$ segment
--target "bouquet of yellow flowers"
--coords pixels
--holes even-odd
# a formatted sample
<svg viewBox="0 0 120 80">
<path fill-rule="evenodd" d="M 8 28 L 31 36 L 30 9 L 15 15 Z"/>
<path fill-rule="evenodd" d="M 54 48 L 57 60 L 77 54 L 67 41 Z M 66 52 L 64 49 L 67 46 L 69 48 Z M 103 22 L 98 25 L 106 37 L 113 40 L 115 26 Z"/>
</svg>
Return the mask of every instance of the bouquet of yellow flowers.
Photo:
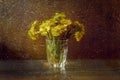
<svg viewBox="0 0 120 80">
<path fill-rule="evenodd" d="M 42 22 L 42 23 L 36 20 L 32 23 L 30 30 L 29 29 L 28 33 L 31 39 L 35 40 L 39 38 L 40 34 L 41 36 L 45 36 L 47 39 L 51 39 L 51 40 L 55 38 L 65 40 L 65 39 L 69 39 L 69 38 L 74 36 L 76 40 L 76 41 L 80 41 L 80 40 L 84 34 L 85 32 L 84 25 L 80 23 L 77 21 L 72 22 L 70 19 L 66 19 L 66 15 L 63 13 L 56 13 L 55 16 L 54 16 L 50 19 Z"/>
<path fill-rule="evenodd" d="M 40 22 L 37 20 L 33 21 L 33 24 L 32 22 L 31 27 L 29 31 L 28 32 L 28 36 L 29 34 L 30 38 L 34 40 L 39 39 L 40 34 L 41 36 L 45 36 L 47 40 L 46 39 L 47 46 L 46 44 L 47 50 L 46 48 L 47 53 L 47 57 L 49 64 L 53 66 L 54 67 L 64 67 L 64 64 L 66 59 L 67 47 L 67 43 L 64 41 L 66 41 L 72 37 L 73 37 L 77 40 L 75 41 L 80 41 L 83 36 L 85 33 L 84 25 L 77 21 L 74 21 L 74 22 L 69 19 L 67 19 L 65 14 L 63 13 L 56 13 L 55 16 L 54 15 L 51 19 L 41 22 Z"/>
</svg>

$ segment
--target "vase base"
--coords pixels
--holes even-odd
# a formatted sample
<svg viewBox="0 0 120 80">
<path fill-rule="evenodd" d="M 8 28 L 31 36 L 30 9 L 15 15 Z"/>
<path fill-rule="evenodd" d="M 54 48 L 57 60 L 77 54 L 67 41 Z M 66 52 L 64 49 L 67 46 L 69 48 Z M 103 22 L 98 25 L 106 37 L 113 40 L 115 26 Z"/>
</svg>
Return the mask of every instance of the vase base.
<svg viewBox="0 0 120 80">
<path fill-rule="evenodd" d="M 56 69 L 65 70 L 65 64 L 49 64 L 49 67 L 53 69 Z"/>
</svg>

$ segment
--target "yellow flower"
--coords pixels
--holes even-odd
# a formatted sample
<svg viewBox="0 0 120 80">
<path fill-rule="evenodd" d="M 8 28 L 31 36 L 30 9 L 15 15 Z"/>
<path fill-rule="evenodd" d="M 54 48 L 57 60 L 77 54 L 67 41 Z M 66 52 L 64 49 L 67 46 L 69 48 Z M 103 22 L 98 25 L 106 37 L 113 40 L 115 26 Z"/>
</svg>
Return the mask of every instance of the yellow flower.
<svg viewBox="0 0 120 80">
<path fill-rule="evenodd" d="M 42 36 L 46 36 L 48 31 L 50 30 L 50 26 L 44 23 L 43 23 L 39 26 L 40 28 L 39 29 L 40 33 Z"/>
<path fill-rule="evenodd" d="M 67 31 L 67 27 L 63 25 L 59 25 L 51 29 L 51 32 L 53 36 L 57 36 L 58 37 L 59 36 L 66 31 Z"/>
<path fill-rule="evenodd" d="M 30 30 L 28 32 L 28 36 L 29 34 L 30 38 L 34 40 L 38 39 L 38 35 L 39 37 L 38 33 L 39 34 L 38 28 L 37 30 L 39 22 L 36 20 L 32 23 Z"/>
<path fill-rule="evenodd" d="M 60 24 L 64 25 L 68 25 L 67 26 L 71 24 L 73 22 L 70 20 L 66 19 L 62 19 L 61 21 L 60 19 Z"/>
<path fill-rule="evenodd" d="M 76 41 L 80 41 L 83 36 L 85 33 L 84 25 L 80 23 L 77 21 L 76 22 L 75 20 L 74 25 L 76 28 L 75 36 L 76 40 Z"/>
<path fill-rule="evenodd" d="M 39 25 L 39 30 L 41 35 L 44 36 L 48 36 L 48 33 L 52 33 L 50 31 L 53 26 L 54 28 L 54 26 L 56 22 L 57 21 L 55 21 L 52 19 L 44 21 L 43 21 L 41 25 Z"/>
<path fill-rule="evenodd" d="M 76 41 L 80 41 L 83 35 L 79 32 L 75 32 L 75 35 Z"/>
</svg>

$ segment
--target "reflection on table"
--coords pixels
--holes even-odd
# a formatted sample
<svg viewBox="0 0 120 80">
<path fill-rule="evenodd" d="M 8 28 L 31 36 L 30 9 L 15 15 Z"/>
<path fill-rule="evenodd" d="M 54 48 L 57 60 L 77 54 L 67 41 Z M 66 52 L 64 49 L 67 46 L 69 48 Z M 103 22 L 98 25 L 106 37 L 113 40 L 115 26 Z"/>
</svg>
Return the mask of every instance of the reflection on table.
<svg viewBox="0 0 120 80">
<path fill-rule="evenodd" d="M 46 60 L 26 60 L 22 61 L 0 61 L 0 80 L 8 80 L 6 79 L 13 80 L 100 80 L 104 79 L 109 80 L 116 80 L 116 79 L 120 80 L 120 61 L 118 60 L 68 60 L 66 64 L 66 69 L 61 71 L 62 70 L 57 69 L 53 69 L 49 68 L 48 64 Z"/>
</svg>

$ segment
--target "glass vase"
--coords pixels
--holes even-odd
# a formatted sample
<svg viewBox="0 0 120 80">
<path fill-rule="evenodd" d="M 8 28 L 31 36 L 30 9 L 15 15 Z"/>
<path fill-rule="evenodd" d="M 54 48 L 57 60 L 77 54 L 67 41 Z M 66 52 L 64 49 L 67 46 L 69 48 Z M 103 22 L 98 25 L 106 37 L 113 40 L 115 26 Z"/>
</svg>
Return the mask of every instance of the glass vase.
<svg viewBox="0 0 120 80">
<path fill-rule="evenodd" d="M 65 69 L 65 65 L 68 51 L 68 46 L 67 42 L 69 41 L 65 40 L 53 39 L 54 40 L 47 39 L 46 42 L 46 46 L 47 58 L 50 68 L 54 68 L 55 70 L 55 68 L 59 69 L 57 68 L 61 69 Z"/>
</svg>

